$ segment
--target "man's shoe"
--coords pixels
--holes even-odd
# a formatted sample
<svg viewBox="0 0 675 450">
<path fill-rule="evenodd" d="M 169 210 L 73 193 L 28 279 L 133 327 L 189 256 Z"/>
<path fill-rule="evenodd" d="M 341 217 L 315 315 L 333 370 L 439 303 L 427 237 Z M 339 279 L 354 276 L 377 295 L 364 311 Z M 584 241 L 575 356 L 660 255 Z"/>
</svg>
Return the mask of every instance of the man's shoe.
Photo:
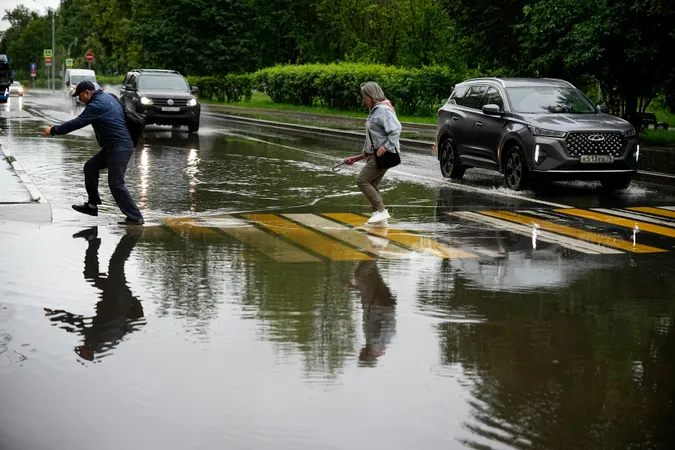
<svg viewBox="0 0 675 450">
<path fill-rule="evenodd" d="M 90 206 L 89 203 L 85 202 L 84 204 L 76 205 L 72 205 L 72 208 L 77 211 L 81 213 L 93 216 L 98 216 L 98 209 L 99 208 Z"/>
<path fill-rule="evenodd" d="M 138 220 L 133 220 L 127 217 L 124 221 L 117 222 L 119 223 L 117 224 L 124 225 L 142 225 L 146 222 L 142 218 Z"/>
</svg>

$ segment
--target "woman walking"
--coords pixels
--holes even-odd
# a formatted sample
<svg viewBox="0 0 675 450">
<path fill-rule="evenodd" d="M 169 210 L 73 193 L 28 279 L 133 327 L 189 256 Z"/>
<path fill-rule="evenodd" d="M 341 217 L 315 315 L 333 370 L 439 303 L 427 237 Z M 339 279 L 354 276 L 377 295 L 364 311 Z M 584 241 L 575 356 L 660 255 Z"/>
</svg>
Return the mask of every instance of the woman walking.
<svg viewBox="0 0 675 450">
<path fill-rule="evenodd" d="M 375 82 L 367 82 L 361 85 L 361 92 L 364 104 L 370 111 L 366 123 L 366 136 L 361 155 L 347 158 L 343 161 L 349 165 L 365 158 L 366 164 L 356 178 L 356 184 L 372 205 L 373 213 L 367 222 L 368 225 L 387 226 L 390 215 L 384 205 L 378 187 L 384 175 L 388 169 L 399 164 L 400 160 L 399 152 L 400 148 L 399 139 L 401 131 L 401 125 L 397 117 L 393 106 L 386 98 L 380 86 Z"/>
</svg>

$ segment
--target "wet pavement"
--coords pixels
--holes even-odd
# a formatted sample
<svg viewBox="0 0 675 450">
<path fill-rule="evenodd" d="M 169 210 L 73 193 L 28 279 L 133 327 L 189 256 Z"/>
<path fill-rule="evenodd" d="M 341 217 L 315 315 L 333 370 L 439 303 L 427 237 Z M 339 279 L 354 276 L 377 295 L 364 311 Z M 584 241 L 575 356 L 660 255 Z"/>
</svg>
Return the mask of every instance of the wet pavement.
<svg viewBox="0 0 675 450">
<path fill-rule="evenodd" d="M 144 228 L 116 226 L 120 216 L 102 179 L 103 208 L 98 218 L 82 216 L 69 207 L 85 199 L 81 165 L 97 150 L 91 128 L 51 139 L 39 136 L 41 127 L 79 112 L 63 98 L 38 94 L 10 104 L 0 117 L 1 145 L 9 147 L 53 207 L 53 224 L 3 239 L 0 269 L 0 449 L 225 448 L 337 449 L 360 448 L 590 449 L 667 448 L 675 441 L 675 268 L 675 189 L 636 182 L 624 194 L 604 195 L 594 183 L 557 183 L 537 192 L 508 192 L 495 174 L 469 171 L 463 183 L 445 182 L 432 155 L 406 154 L 402 165 L 386 175 L 382 191 L 392 216 L 389 229 L 364 229 L 368 207 L 353 183 L 358 167 L 330 170 L 341 158 L 358 153 L 359 143 L 286 135 L 204 116 L 199 134 L 150 126 L 130 165 L 126 182 L 147 219 Z"/>
</svg>

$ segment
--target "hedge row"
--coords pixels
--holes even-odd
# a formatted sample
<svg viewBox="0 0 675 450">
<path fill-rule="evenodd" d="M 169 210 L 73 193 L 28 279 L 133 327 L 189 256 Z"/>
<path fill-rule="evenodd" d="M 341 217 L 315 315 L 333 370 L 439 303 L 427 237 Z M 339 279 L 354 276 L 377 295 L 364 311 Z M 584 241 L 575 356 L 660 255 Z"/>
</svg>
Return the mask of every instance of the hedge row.
<svg viewBox="0 0 675 450">
<path fill-rule="evenodd" d="M 250 98 L 253 89 L 266 93 L 274 102 L 308 106 L 321 105 L 344 110 L 363 110 L 360 86 L 365 81 L 376 81 L 381 85 L 386 95 L 401 114 L 426 116 L 434 114 L 438 106 L 446 100 L 455 84 L 467 78 L 479 74 L 440 66 L 406 69 L 380 65 L 346 63 L 323 65 L 318 64 L 277 66 L 260 70 L 252 74 L 215 77 L 194 78 L 192 82 L 200 87 L 200 96 L 209 98 L 216 97 L 219 101 L 238 102 L 243 98 Z"/>
</svg>

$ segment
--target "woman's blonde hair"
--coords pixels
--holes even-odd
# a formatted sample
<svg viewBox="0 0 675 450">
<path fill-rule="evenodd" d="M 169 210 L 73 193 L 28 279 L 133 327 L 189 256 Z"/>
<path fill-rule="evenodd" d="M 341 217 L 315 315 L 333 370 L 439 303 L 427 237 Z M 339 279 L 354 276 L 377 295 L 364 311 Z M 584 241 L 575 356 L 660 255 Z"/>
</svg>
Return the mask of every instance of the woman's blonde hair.
<svg viewBox="0 0 675 450">
<path fill-rule="evenodd" d="M 387 100 L 382 89 L 377 82 L 370 81 L 362 84 L 360 88 L 363 97 L 369 97 L 373 99 L 377 103 Z"/>
</svg>

